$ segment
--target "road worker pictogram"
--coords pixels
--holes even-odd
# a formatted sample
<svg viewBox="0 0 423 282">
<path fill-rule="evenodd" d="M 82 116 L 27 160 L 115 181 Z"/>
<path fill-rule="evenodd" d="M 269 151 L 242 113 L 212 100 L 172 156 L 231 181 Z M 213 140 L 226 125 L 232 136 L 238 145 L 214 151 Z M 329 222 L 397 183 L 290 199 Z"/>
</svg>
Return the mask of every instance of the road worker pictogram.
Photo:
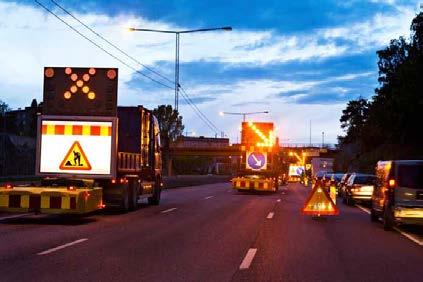
<svg viewBox="0 0 423 282">
<path fill-rule="evenodd" d="M 79 142 L 75 141 L 68 151 L 61 164 L 60 167 L 61 170 L 91 170 L 91 165 L 88 160 Z"/>
</svg>

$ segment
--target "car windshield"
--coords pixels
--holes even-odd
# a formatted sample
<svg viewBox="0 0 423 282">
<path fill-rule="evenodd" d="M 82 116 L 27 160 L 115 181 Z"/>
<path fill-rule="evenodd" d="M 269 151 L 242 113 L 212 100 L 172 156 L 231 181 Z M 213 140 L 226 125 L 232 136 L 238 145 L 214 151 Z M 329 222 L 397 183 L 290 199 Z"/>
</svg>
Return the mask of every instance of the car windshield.
<svg viewBox="0 0 423 282">
<path fill-rule="evenodd" d="M 423 165 L 399 165 L 398 170 L 398 183 L 400 187 L 404 187 L 416 189 L 423 189 Z"/>
<path fill-rule="evenodd" d="M 354 180 L 354 184 L 373 184 L 375 179 L 375 176 L 356 176 Z"/>
</svg>

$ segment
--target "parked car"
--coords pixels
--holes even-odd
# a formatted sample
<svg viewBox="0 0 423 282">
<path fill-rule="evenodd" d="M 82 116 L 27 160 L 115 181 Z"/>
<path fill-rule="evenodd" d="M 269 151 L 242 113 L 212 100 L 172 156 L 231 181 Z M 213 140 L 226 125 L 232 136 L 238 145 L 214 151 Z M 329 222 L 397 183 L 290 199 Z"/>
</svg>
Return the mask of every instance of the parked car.
<svg viewBox="0 0 423 282">
<path fill-rule="evenodd" d="M 374 185 L 376 179 L 376 175 L 365 174 L 353 173 L 349 178 L 343 193 L 343 202 L 348 205 L 352 205 L 356 201 L 371 201 L 372 193 L 373 193 Z"/>
<path fill-rule="evenodd" d="M 372 196 L 371 217 L 371 221 L 377 221 L 380 216 L 382 218 L 384 229 L 389 230 L 393 228 L 395 224 L 416 224 L 423 225 L 423 160 L 396 160 L 394 161 L 380 161 L 377 163 L 376 172 L 377 179 L 374 191 Z"/>
<path fill-rule="evenodd" d="M 342 177 L 339 183 L 338 184 L 338 195 L 342 197 L 343 197 L 344 191 L 345 191 L 346 183 L 347 183 L 349 178 L 351 175 L 351 173 L 345 173 Z"/>
</svg>

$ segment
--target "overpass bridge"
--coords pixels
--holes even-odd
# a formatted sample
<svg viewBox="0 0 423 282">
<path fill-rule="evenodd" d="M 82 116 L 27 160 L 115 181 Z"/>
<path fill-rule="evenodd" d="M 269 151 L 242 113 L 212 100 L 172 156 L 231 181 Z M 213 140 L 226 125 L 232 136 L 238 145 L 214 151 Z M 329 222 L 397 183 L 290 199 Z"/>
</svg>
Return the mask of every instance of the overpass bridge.
<svg viewBox="0 0 423 282">
<path fill-rule="evenodd" d="M 190 137 L 182 136 L 176 140 L 176 142 L 172 143 L 170 147 L 168 159 L 168 173 L 172 176 L 173 162 L 176 157 L 192 156 L 209 157 L 217 159 L 218 158 L 227 158 L 238 157 L 242 155 L 241 144 L 230 144 L 228 138 L 222 138 L 194 137 Z M 307 157 L 333 157 L 337 151 L 333 146 L 319 146 L 316 144 L 308 144 L 293 143 L 289 144 L 281 144 L 280 149 L 281 154 L 293 152 L 301 156 L 304 152 Z"/>
</svg>

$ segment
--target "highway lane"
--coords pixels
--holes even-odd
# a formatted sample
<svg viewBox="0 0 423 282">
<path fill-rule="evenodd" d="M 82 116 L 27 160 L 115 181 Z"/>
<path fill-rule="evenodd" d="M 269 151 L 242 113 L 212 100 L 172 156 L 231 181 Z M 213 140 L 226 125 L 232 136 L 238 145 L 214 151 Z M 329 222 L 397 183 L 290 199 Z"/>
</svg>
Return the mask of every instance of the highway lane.
<svg viewBox="0 0 423 282">
<path fill-rule="evenodd" d="M 368 214 L 355 207 L 348 207 L 337 201 L 340 212 L 339 216 L 316 220 L 300 214 L 299 210 L 310 190 L 298 184 L 292 184 L 289 189 L 281 204 L 276 206 L 273 219 L 265 224 L 250 247 L 258 250 L 251 268 L 236 273 L 233 280 L 270 281 L 421 281 L 423 274 L 423 249 L 414 242 L 403 237 L 397 232 L 385 232 L 380 223 L 371 223 Z"/>
<path fill-rule="evenodd" d="M 380 224 L 371 223 L 367 214 L 358 208 L 340 205 L 341 216 L 316 221 L 299 213 L 309 190 L 298 184 L 292 184 L 275 194 L 259 195 L 239 193 L 230 189 L 229 182 L 164 191 L 161 206 L 142 205 L 139 210 L 126 214 L 100 214 L 81 219 L 66 219 L 48 216 L 29 216 L 9 220 L 0 224 L 0 265 L 1 281 L 31 280 L 36 281 L 50 281 L 59 279 L 63 281 L 88 280 L 117 281 L 123 280 L 130 281 L 148 280 L 153 281 L 228 281 L 232 280 L 269 281 L 417 281 L 423 276 L 422 264 L 423 260 L 422 247 L 395 232 L 385 232 Z"/>
<path fill-rule="evenodd" d="M 228 183 L 216 185 L 210 185 L 166 191 L 163 196 L 163 204 L 156 207 L 144 207 L 137 211 L 124 215 L 101 215 L 88 218 L 89 222 L 79 225 L 72 222 L 68 226 L 63 222 L 55 225 L 52 218 L 23 218 L 1 225 L 1 229 L 6 225 L 7 232 L 0 231 L 0 240 L 9 243 L 0 247 L 0 272 L 5 281 L 34 279 L 40 281 L 53 280 L 59 277 L 63 280 L 122 280 L 135 281 L 140 279 L 151 280 L 191 280 L 228 281 L 237 270 L 245 250 L 254 239 L 266 215 L 276 202 L 277 195 L 258 195 L 239 194 L 231 190 Z M 81 239 L 89 239 L 78 244 L 41 256 L 37 253 Z M 9 229 L 17 229 L 15 233 Z"/>
</svg>

